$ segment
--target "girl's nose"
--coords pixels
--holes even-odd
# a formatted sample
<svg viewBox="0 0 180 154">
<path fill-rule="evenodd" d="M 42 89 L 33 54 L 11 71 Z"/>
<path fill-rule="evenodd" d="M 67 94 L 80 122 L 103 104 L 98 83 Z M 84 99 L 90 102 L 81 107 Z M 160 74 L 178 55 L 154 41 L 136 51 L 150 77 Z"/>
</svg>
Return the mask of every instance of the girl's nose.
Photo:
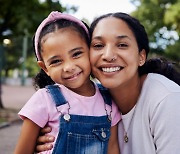
<svg viewBox="0 0 180 154">
<path fill-rule="evenodd" d="M 117 54 L 115 52 L 112 47 L 108 46 L 104 49 L 103 54 L 102 56 L 103 60 L 110 62 L 115 61 L 117 58 Z"/>
<path fill-rule="evenodd" d="M 66 72 L 72 72 L 74 70 L 75 66 L 75 64 L 73 63 L 74 62 L 68 61 L 64 63 L 63 67 L 63 71 Z"/>
</svg>

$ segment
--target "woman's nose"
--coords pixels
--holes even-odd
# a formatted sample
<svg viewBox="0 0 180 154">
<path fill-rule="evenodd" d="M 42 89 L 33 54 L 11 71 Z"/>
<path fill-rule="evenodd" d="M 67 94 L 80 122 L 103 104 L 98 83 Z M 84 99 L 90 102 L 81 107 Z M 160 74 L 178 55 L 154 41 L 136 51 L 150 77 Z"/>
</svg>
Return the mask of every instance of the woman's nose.
<svg viewBox="0 0 180 154">
<path fill-rule="evenodd" d="M 108 46 L 104 49 L 103 54 L 102 56 L 103 60 L 110 62 L 111 62 L 117 59 L 117 56 L 113 48 L 109 46 Z"/>
</svg>

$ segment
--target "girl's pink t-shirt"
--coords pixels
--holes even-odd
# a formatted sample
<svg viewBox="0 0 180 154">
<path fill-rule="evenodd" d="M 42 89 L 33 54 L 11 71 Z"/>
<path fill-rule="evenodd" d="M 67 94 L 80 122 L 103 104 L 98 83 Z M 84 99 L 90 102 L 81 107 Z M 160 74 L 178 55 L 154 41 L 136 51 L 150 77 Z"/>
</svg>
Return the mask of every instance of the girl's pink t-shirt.
<svg viewBox="0 0 180 154">
<path fill-rule="evenodd" d="M 19 114 L 22 119 L 27 118 L 31 120 L 39 126 L 43 128 L 46 124 L 52 127 L 52 131 L 48 134 L 54 135 L 56 139 L 59 129 L 59 115 L 68 113 L 69 104 L 62 105 L 58 107 L 58 111 L 53 101 L 51 96 L 48 92 L 46 88 L 42 88 L 44 89 L 39 89 L 29 100 L 20 111 Z M 70 108 L 69 113 L 72 114 L 80 115 L 93 116 L 99 116 L 106 115 L 105 106 L 109 116 L 111 109 L 110 105 L 104 105 L 104 101 L 102 96 L 101 95 L 97 86 L 95 86 L 96 88 L 96 92 L 94 96 L 90 96 L 90 97 L 79 95 L 70 90 L 64 86 L 63 85 L 59 85 L 61 91 L 65 98 L 69 103 L 70 104 Z M 113 126 L 117 124 L 121 118 L 120 114 L 117 107 L 113 101 L 112 105 L 112 114 L 111 112 L 112 120 L 111 125 Z"/>
</svg>

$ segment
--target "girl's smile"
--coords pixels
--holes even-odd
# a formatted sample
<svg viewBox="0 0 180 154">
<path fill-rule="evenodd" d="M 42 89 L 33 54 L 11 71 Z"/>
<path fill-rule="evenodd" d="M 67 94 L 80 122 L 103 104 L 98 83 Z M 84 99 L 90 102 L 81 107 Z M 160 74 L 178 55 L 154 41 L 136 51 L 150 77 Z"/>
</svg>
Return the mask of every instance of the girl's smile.
<svg viewBox="0 0 180 154">
<path fill-rule="evenodd" d="M 76 73 L 70 76 L 64 77 L 64 79 L 69 81 L 73 81 L 77 79 L 79 79 L 77 78 L 81 75 L 82 71 L 77 73 Z"/>
<path fill-rule="evenodd" d="M 90 82 L 89 77 L 91 69 L 89 59 L 89 49 L 85 42 L 84 41 L 76 31 L 72 28 L 63 28 L 51 33 L 50 33 L 44 36 L 41 42 L 42 42 L 42 47 L 43 53 L 42 51 L 43 62 L 41 64 L 46 72 L 51 78 L 54 81 L 59 84 L 62 84 L 71 89 L 71 88 L 76 89 L 81 87 L 85 85 Z M 74 41 L 69 41 L 72 40 Z"/>
</svg>

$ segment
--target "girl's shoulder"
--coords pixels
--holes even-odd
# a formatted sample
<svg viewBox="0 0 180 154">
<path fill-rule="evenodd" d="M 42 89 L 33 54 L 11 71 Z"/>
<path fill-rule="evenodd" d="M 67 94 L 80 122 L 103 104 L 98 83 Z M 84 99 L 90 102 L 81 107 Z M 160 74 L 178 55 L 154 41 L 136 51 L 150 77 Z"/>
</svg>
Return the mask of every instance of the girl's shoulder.
<svg viewBox="0 0 180 154">
<path fill-rule="evenodd" d="M 38 89 L 32 96 L 33 97 L 39 97 L 40 98 L 45 96 L 48 95 L 48 90 L 45 88 L 40 88 L 42 89 Z"/>
</svg>

